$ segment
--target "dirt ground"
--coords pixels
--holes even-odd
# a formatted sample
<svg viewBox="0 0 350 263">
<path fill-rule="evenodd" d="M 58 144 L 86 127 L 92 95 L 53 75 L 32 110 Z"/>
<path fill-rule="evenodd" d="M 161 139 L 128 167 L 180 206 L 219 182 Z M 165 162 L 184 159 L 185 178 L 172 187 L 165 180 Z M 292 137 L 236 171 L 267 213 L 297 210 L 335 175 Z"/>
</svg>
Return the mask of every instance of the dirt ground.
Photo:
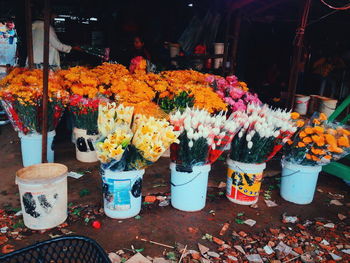
<svg viewBox="0 0 350 263">
<path fill-rule="evenodd" d="M 295 225 L 286 224 L 282 222 L 282 214 L 297 216 L 302 223 L 308 220 L 334 223 L 339 236 L 338 240 L 344 246 L 350 244 L 349 240 L 350 236 L 345 234 L 349 229 L 349 205 L 350 201 L 349 188 L 344 182 L 337 178 L 326 174 L 321 174 L 313 203 L 309 205 L 298 205 L 285 201 L 280 197 L 277 185 L 280 172 L 279 162 L 275 161 L 270 162 L 267 167 L 257 208 L 233 204 L 227 200 L 223 193 L 225 189 L 218 188 L 219 183 L 226 181 L 226 168 L 224 162 L 220 161 L 214 165 L 210 174 L 207 203 L 205 208 L 199 212 L 188 213 L 177 210 L 170 206 L 160 207 L 157 203 L 149 205 L 143 205 L 139 218 L 134 218 L 123 220 L 115 220 L 99 214 L 97 218 L 101 223 L 101 229 L 93 229 L 90 222 L 85 224 L 83 220 L 70 220 L 65 228 L 71 231 L 75 234 L 82 235 L 95 239 L 107 252 L 133 248 L 144 249 L 141 254 L 151 256 L 162 256 L 165 248 L 137 240 L 137 236 L 173 246 L 177 241 L 191 249 L 198 250 L 198 242 L 217 252 L 218 245 L 211 241 L 202 239 L 202 235 L 208 234 L 219 237 L 228 243 L 232 242 L 232 231 L 238 232 L 243 231 L 249 235 L 264 233 L 272 228 L 281 228 L 288 232 L 288 226 L 294 229 Z M 70 171 L 82 171 L 86 174 L 79 179 L 68 178 L 69 202 L 71 206 L 87 205 L 98 208 L 102 205 L 101 181 L 98 171 L 98 163 L 88 164 L 78 162 L 75 158 L 75 146 L 67 141 L 56 143 L 55 161 L 66 165 Z M 20 208 L 18 189 L 15 183 L 15 172 L 22 168 L 19 138 L 10 125 L 1 128 L 0 141 L 0 208 L 5 209 L 9 207 Z M 143 196 L 150 195 L 164 195 L 170 193 L 169 180 L 170 175 L 168 158 L 163 158 L 146 170 L 143 187 Z M 34 231 L 26 231 L 19 240 L 9 238 L 7 244 L 14 245 L 16 250 L 39 241 L 50 239 L 50 234 L 58 234 L 56 229 L 41 233 Z M 279 206 L 268 208 L 264 201 L 264 193 L 266 198 L 270 195 L 272 200 L 276 202 Z M 252 227 L 242 223 L 236 218 L 251 219 L 256 220 L 256 224 Z M 228 231 L 223 236 L 218 235 L 225 222 L 230 224 Z M 340 206 L 329 204 L 332 199 L 338 199 L 344 205 Z M 341 220 L 337 214 L 344 214 L 347 218 Z M 337 251 L 337 255 L 346 256 L 341 252 Z M 320 233 L 313 233 L 310 229 L 312 236 Z M 238 255 L 239 260 L 244 256 Z M 81 196 L 83 191 L 85 195 Z"/>
</svg>

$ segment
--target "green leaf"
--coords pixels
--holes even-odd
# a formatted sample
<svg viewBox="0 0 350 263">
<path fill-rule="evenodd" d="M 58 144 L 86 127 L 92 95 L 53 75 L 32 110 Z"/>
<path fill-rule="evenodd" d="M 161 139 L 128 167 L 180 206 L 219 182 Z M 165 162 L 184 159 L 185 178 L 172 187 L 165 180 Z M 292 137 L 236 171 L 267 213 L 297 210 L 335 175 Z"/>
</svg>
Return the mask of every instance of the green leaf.
<svg viewBox="0 0 350 263">
<path fill-rule="evenodd" d="M 166 255 L 169 260 L 177 260 L 176 256 L 174 252 L 168 252 Z"/>
<path fill-rule="evenodd" d="M 140 220 L 142 218 L 140 217 L 142 216 L 138 215 L 134 217 L 136 220 Z"/>
<path fill-rule="evenodd" d="M 139 253 L 145 250 L 143 249 L 145 248 L 141 248 L 139 249 L 135 249 L 135 251 Z"/>
<path fill-rule="evenodd" d="M 235 222 L 238 224 L 244 224 L 244 220 L 237 218 L 236 217 Z"/>
<path fill-rule="evenodd" d="M 236 215 L 239 217 L 240 217 L 244 215 L 244 212 L 241 212 Z"/>
</svg>

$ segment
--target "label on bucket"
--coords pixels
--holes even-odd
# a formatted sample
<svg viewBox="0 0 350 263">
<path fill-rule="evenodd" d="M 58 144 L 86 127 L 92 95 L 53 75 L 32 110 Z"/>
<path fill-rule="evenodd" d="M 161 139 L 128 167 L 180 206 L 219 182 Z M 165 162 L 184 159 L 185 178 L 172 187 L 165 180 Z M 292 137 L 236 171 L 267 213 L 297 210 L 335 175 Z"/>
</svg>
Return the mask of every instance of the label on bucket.
<svg viewBox="0 0 350 263">
<path fill-rule="evenodd" d="M 230 198 L 242 202 L 251 202 L 257 200 L 259 193 L 261 184 L 262 174 L 264 173 L 248 173 L 238 172 L 228 168 L 227 189 L 226 195 Z"/>
<path fill-rule="evenodd" d="M 111 210 L 120 211 L 126 211 L 131 209 L 131 198 L 137 198 L 141 196 L 141 192 L 142 180 L 143 179 L 139 178 L 133 183 L 131 179 L 117 179 L 107 178 L 103 177 L 103 194 L 105 206 L 106 207 Z"/>
<path fill-rule="evenodd" d="M 50 194 L 42 192 L 25 192 L 22 196 L 22 201 L 25 212 L 27 214 L 33 218 L 37 218 L 50 214 L 57 201 L 59 197 L 58 193 Z"/>
</svg>

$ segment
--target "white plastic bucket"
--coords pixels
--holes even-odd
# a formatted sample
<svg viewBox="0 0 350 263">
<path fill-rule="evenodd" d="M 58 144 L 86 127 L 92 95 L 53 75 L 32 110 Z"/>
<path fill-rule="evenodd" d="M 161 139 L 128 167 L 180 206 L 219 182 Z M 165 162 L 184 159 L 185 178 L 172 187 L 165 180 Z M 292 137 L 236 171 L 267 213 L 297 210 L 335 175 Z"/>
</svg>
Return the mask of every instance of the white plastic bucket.
<svg viewBox="0 0 350 263">
<path fill-rule="evenodd" d="M 211 167 L 210 165 L 196 166 L 192 166 L 192 172 L 183 172 L 177 171 L 175 162 L 170 164 L 171 176 L 171 203 L 173 207 L 179 210 L 190 212 L 198 211 L 204 208 L 206 203 L 206 198 L 208 182 L 208 177 Z"/>
<path fill-rule="evenodd" d="M 85 162 L 89 163 L 98 161 L 96 152 L 94 146 L 96 139 L 97 141 L 98 135 L 88 135 L 86 130 L 77 128 L 74 128 L 73 133 L 74 133 L 75 143 L 76 153 L 76 157 L 78 161 Z"/>
<path fill-rule="evenodd" d="M 215 55 L 224 54 L 224 43 L 214 43 L 214 53 L 217 54 Z M 223 58 L 216 58 L 214 61 L 214 68 L 217 69 L 222 66 L 223 60 Z"/>
<path fill-rule="evenodd" d="M 38 230 L 49 229 L 58 226 L 66 220 L 68 214 L 67 211 L 67 168 L 65 165 L 54 163 L 47 163 L 43 164 L 39 164 L 20 169 L 16 174 L 16 184 L 18 184 L 21 205 L 24 223 L 29 229 Z"/>
<path fill-rule="evenodd" d="M 281 187 L 280 192 L 282 198 L 290 202 L 298 204 L 310 204 L 313 199 L 317 183 L 319 173 L 322 169 L 322 166 L 307 166 L 295 164 L 282 160 L 282 165 Z"/>
<path fill-rule="evenodd" d="M 255 204 L 258 200 L 262 177 L 263 177 L 263 172 L 266 167 L 266 163 L 259 164 L 255 164 L 245 163 L 234 161 L 230 159 L 227 159 L 228 168 L 227 177 L 227 183 L 226 196 L 231 202 L 243 205 L 248 205 Z"/>
<path fill-rule="evenodd" d="M 295 97 L 295 104 L 294 111 L 298 112 L 300 115 L 304 115 L 307 114 L 308 109 L 308 105 L 310 98 L 310 96 L 300 95 L 302 94 L 296 94 Z"/>
<path fill-rule="evenodd" d="M 338 101 L 337 100 L 328 98 L 322 97 L 319 106 L 319 110 L 320 112 L 325 114 L 328 117 L 335 111 L 336 107 Z"/>
<path fill-rule="evenodd" d="M 121 171 L 113 171 L 106 169 L 101 168 L 100 172 L 102 177 L 103 185 L 103 192 L 104 208 L 105 214 L 109 217 L 117 219 L 121 219 L 130 218 L 138 215 L 141 209 L 142 199 L 142 177 L 146 170 L 138 170 L 119 172 Z"/>
<path fill-rule="evenodd" d="M 29 134 L 26 135 L 20 132 L 18 135 L 21 141 L 21 149 L 23 166 L 26 167 L 36 164 L 42 163 L 42 135 L 37 133 Z M 47 159 L 49 163 L 54 163 L 54 151 L 52 146 L 53 144 L 53 140 L 55 136 L 55 131 L 47 132 Z"/>
</svg>

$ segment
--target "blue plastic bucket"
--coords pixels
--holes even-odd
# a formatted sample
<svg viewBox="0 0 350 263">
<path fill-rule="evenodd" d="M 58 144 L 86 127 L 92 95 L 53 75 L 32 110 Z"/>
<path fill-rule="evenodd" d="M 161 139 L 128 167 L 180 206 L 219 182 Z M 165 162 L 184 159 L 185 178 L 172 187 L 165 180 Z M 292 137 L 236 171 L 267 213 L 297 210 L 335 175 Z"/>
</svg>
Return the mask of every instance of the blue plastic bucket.
<svg viewBox="0 0 350 263">
<path fill-rule="evenodd" d="M 282 169 L 281 186 L 280 193 L 283 199 L 290 202 L 298 204 L 310 204 L 313 200 L 319 174 L 322 168 L 321 166 L 307 166 L 295 164 L 282 160 Z"/>
<path fill-rule="evenodd" d="M 107 216 L 113 218 L 117 219 L 121 219 L 130 218 L 138 215 L 141 209 L 142 199 L 142 177 L 146 170 L 138 170 L 121 172 L 119 171 L 113 171 L 106 169 L 101 168 L 100 172 L 102 177 L 103 185 L 103 189 L 104 211 Z"/>
<path fill-rule="evenodd" d="M 24 167 L 42 163 L 42 135 L 37 133 L 24 135 L 23 133 L 19 133 L 19 137 L 21 141 L 22 162 Z M 55 137 L 55 131 L 52 131 L 47 133 L 47 159 L 49 163 L 53 163 L 54 161 L 54 151 L 52 146 L 54 137 Z"/>
<path fill-rule="evenodd" d="M 171 174 L 171 203 L 173 207 L 179 210 L 190 212 L 198 211 L 204 208 L 206 203 L 206 198 L 208 181 L 208 177 L 211 167 L 210 165 L 198 166 L 193 166 L 193 172 L 181 172 L 177 171 L 175 162 L 170 164 Z"/>
</svg>

